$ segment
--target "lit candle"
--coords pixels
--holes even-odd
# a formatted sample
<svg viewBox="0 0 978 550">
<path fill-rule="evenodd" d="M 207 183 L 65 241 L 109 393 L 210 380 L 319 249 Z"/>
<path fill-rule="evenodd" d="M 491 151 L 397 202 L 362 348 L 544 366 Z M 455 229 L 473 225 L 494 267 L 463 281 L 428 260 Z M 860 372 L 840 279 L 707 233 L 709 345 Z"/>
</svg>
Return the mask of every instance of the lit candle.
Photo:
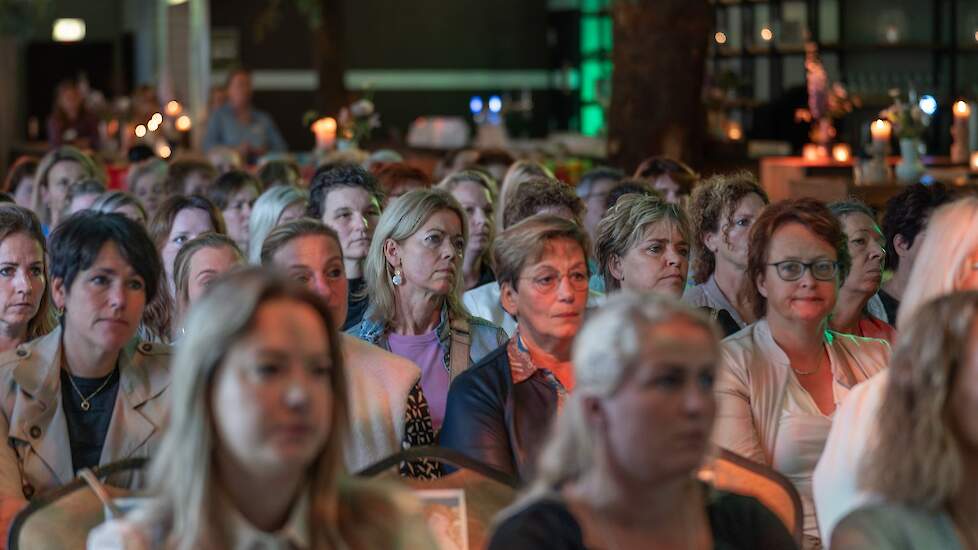
<svg viewBox="0 0 978 550">
<path fill-rule="evenodd" d="M 328 149 L 332 148 L 336 137 L 337 123 L 335 119 L 331 117 L 324 117 L 314 122 L 312 126 L 312 130 L 316 137 L 316 145 L 317 149 Z"/>
<path fill-rule="evenodd" d="M 734 141 L 740 141 L 743 137 L 743 131 L 741 126 L 738 122 L 732 121 L 728 124 L 727 132 L 727 136 L 729 140 Z"/>
<path fill-rule="evenodd" d="M 890 122 L 882 119 L 876 119 L 871 126 L 871 132 L 874 143 L 879 142 L 887 144 L 890 142 L 892 127 Z"/>
<path fill-rule="evenodd" d="M 970 162 L 970 167 L 971 171 L 978 173 L 978 151 L 971 153 Z"/>
<path fill-rule="evenodd" d="M 832 156 L 835 161 L 839 163 L 846 163 L 850 161 L 851 157 L 851 148 L 848 144 L 840 143 L 833 146 L 832 151 Z"/>
<path fill-rule="evenodd" d="M 969 126 L 971 110 L 970 105 L 964 101 L 956 101 L 953 106 L 953 124 L 951 132 L 953 139 L 951 150 L 951 162 L 954 163 L 962 164 L 968 161 L 969 147 Z"/>
<path fill-rule="evenodd" d="M 820 159 L 821 155 L 819 146 L 813 143 L 808 143 L 803 146 L 802 153 L 803 158 L 807 161 L 816 161 Z"/>
</svg>

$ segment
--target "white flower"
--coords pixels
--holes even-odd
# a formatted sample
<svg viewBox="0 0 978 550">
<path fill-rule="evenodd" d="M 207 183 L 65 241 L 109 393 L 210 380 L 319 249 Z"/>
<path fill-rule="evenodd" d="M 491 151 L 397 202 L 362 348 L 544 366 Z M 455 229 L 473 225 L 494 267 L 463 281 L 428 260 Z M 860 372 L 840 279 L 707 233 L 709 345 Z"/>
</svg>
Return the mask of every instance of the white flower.
<svg viewBox="0 0 978 550">
<path fill-rule="evenodd" d="M 362 99 L 353 103 L 350 107 L 350 112 L 354 117 L 359 118 L 368 117 L 374 113 L 374 106 L 372 102 L 366 99 Z"/>
</svg>

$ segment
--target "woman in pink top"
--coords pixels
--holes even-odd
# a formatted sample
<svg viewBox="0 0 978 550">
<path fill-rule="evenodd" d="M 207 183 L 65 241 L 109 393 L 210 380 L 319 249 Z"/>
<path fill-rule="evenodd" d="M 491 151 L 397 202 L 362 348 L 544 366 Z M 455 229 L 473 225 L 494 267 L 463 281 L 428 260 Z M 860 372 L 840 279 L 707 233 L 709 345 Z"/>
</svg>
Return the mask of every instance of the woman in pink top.
<svg viewBox="0 0 978 550">
<path fill-rule="evenodd" d="M 867 311 L 867 304 L 880 288 L 885 255 L 885 239 L 874 218 L 873 212 L 864 204 L 855 200 L 832 203 L 829 208 L 839 221 L 847 237 L 847 247 L 852 260 L 852 266 L 839 291 L 839 298 L 829 322 L 831 328 L 839 332 L 865 337 L 882 339 L 892 343 L 896 334 L 893 326 L 875 317 Z"/>
</svg>

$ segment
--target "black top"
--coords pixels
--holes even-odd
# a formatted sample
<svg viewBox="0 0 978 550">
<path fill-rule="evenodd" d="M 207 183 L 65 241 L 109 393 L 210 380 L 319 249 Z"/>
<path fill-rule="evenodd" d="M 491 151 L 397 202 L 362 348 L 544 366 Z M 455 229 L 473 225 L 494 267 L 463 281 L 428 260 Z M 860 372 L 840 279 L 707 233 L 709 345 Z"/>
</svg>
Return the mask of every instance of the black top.
<svg viewBox="0 0 978 550">
<path fill-rule="evenodd" d="M 119 372 L 116 368 L 106 377 L 94 379 L 71 376 L 64 368 L 61 372 L 61 382 L 62 404 L 67 422 L 73 468 L 76 472 L 83 468 L 91 468 L 99 465 L 100 457 L 115 405 L 119 384 Z M 71 385 L 71 379 L 82 394 L 87 397 L 98 390 L 108 378 L 108 383 L 93 397 L 89 400 L 89 410 L 82 409 L 82 399 Z"/>
<path fill-rule="evenodd" d="M 346 321 L 340 330 L 345 331 L 358 325 L 361 321 L 369 303 L 368 297 L 365 291 L 366 282 L 364 278 L 358 278 L 348 280 L 348 307 Z"/>
<path fill-rule="evenodd" d="M 900 303 L 900 301 L 882 290 L 879 290 L 878 295 L 881 301 L 887 316 L 887 321 L 891 326 L 896 327 L 897 316 Z"/>
<path fill-rule="evenodd" d="M 759 550 L 796 548 L 794 540 L 777 517 L 752 497 L 713 490 L 706 510 L 714 542 L 714 548 L 720 550 L 744 549 Z M 561 499 L 554 498 L 540 500 L 502 522 L 493 535 L 488 550 L 534 550 L 544 548 L 551 550 L 598 550 L 584 546 L 582 528 Z M 601 550 L 613 547 L 605 542 Z"/>
</svg>

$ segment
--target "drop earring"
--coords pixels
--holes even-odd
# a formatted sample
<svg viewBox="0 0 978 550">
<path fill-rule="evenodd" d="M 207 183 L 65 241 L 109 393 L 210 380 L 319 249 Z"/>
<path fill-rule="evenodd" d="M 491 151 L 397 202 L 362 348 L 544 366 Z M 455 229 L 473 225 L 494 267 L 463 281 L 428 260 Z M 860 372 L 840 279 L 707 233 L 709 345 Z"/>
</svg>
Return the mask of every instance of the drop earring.
<svg viewBox="0 0 978 550">
<path fill-rule="evenodd" d="M 400 268 L 395 268 L 394 274 L 391 279 L 392 284 L 395 286 L 399 286 L 403 283 L 403 279 Z"/>
</svg>

